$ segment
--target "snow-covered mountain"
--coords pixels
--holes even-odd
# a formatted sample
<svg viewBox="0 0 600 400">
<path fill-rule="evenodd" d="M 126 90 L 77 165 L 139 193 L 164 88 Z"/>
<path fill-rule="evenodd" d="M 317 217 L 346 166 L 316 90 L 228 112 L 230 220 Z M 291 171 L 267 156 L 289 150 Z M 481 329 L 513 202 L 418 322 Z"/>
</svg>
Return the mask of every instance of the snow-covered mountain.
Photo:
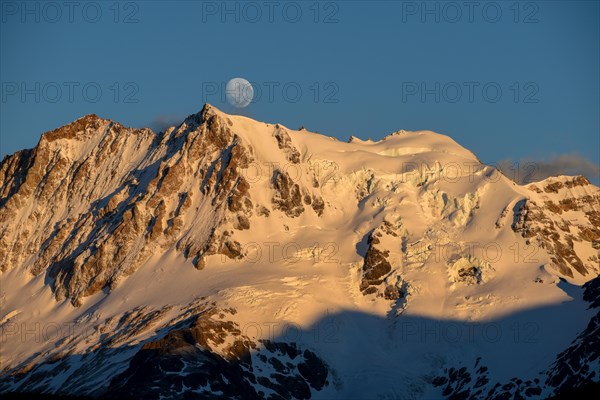
<svg viewBox="0 0 600 400">
<path fill-rule="evenodd" d="M 158 134 L 149 129 L 134 129 L 91 115 L 42 135 L 37 147 L 5 157 L 0 165 L 1 367 L 0 392 L 42 392 L 116 398 L 408 398 L 543 398 L 599 381 L 600 189 L 582 177 L 556 177 L 525 186 L 517 185 L 446 136 L 428 131 L 398 131 L 377 142 L 353 138 L 347 143 L 322 135 L 226 114 L 207 104 L 201 112 Z"/>
</svg>

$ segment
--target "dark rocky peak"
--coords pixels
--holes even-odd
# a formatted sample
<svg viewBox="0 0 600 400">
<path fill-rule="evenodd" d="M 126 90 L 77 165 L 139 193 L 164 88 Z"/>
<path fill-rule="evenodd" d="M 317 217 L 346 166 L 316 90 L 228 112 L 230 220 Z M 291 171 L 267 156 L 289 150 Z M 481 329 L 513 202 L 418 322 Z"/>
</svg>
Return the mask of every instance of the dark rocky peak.
<svg viewBox="0 0 600 400">
<path fill-rule="evenodd" d="M 233 122 L 217 109 L 206 103 L 200 112 L 189 115 L 177 126 L 168 140 L 172 141 L 181 137 L 185 137 L 185 140 L 190 140 L 190 133 L 194 139 L 199 133 L 209 142 L 218 147 L 226 147 L 232 139 L 232 130 Z"/>
<path fill-rule="evenodd" d="M 84 132 L 96 131 L 102 126 L 114 122 L 99 117 L 95 114 L 88 114 L 66 125 L 45 133 L 42 136 L 42 140 L 49 142 L 62 139 L 77 139 L 82 138 L 81 133 Z"/>
<path fill-rule="evenodd" d="M 5 204 L 9 197 L 16 193 L 25 180 L 27 175 L 27 171 L 33 161 L 34 149 L 26 149 L 4 157 L 0 163 L 0 208 Z"/>
<path fill-rule="evenodd" d="M 206 123 L 210 126 L 213 124 L 218 124 L 217 120 L 221 113 L 219 110 L 208 103 L 205 103 L 201 111 L 190 115 L 185 118 L 182 124 L 184 124 L 188 127 L 197 127 L 205 123 Z M 231 125 L 231 121 L 228 121 L 228 124 Z"/>
<path fill-rule="evenodd" d="M 211 116 L 216 114 L 219 110 L 217 109 L 210 104 L 209 103 L 205 103 L 199 114 L 201 115 L 203 120 L 205 120 Z"/>
</svg>

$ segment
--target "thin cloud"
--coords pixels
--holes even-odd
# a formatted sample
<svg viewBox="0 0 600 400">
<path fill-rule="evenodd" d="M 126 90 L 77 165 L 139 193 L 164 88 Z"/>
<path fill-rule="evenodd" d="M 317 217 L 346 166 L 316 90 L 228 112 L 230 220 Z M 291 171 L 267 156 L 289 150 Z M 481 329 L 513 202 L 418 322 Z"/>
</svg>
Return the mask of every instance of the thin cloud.
<svg viewBox="0 0 600 400">
<path fill-rule="evenodd" d="M 594 163 L 580 154 L 563 154 L 544 160 L 537 160 L 530 158 L 524 158 L 516 162 L 511 159 L 505 159 L 500 161 L 495 165 L 504 175 L 520 184 L 525 184 L 540 181 L 552 176 L 566 175 L 573 176 L 583 175 L 591 181 L 597 182 L 600 177 L 600 165 Z"/>
<path fill-rule="evenodd" d="M 172 126 L 177 126 L 182 122 L 184 118 L 176 116 L 168 115 L 170 116 L 164 115 L 159 115 L 150 122 L 149 126 L 153 131 L 158 132 L 164 132 L 168 128 Z"/>
</svg>

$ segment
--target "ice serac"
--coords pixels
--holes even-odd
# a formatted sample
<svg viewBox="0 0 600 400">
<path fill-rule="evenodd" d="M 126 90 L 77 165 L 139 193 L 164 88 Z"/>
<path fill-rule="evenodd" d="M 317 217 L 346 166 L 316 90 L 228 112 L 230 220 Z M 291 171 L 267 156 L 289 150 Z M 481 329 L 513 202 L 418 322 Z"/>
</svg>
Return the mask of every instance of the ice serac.
<svg viewBox="0 0 600 400">
<path fill-rule="evenodd" d="M 42 135 L 37 146 L 5 157 L 0 164 L 0 328 L 2 332 L 0 392 L 38 392 L 116 397 L 183 398 L 188 395 L 229 398 L 468 398 L 543 397 L 597 382 L 599 374 L 595 344 L 600 241 L 600 190 L 583 177 L 556 177 L 523 186 L 512 182 L 450 138 L 430 131 L 398 131 L 378 141 L 353 139 L 347 143 L 302 129 L 298 130 L 224 113 L 209 105 L 164 132 L 130 128 L 92 114 Z"/>
</svg>

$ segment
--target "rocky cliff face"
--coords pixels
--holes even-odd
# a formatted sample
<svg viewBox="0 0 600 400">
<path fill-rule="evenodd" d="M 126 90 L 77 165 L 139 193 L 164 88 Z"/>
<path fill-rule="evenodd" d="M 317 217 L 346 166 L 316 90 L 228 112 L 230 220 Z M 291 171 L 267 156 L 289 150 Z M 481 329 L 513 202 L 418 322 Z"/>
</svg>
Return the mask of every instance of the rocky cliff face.
<svg viewBox="0 0 600 400">
<path fill-rule="evenodd" d="M 328 366 L 311 351 L 298 348 L 294 343 L 276 342 L 265 340 L 256 342 L 243 335 L 238 325 L 223 319 L 225 313 L 211 308 L 194 317 L 185 328 L 171 330 L 163 339 L 144 344 L 131 360 L 128 368 L 112 380 L 108 392 L 109 397 L 137 399 L 141 397 L 146 399 L 179 398 L 183 392 L 194 392 L 198 398 L 212 398 L 216 397 L 250 399 L 279 398 L 290 398 L 305 399 L 311 397 L 311 391 L 318 392 L 330 383 Z M 148 387 L 148 382 L 155 383 Z"/>
<path fill-rule="evenodd" d="M 523 399 L 536 398 L 545 398 L 552 394 L 562 398 L 578 397 L 593 393 L 597 387 L 598 383 L 597 370 L 592 366 L 596 364 L 600 356 L 599 352 L 600 316 L 597 310 L 600 305 L 600 277 L 596 277 L 584 285 L 583 298 L 596 313 L 590 320 L 587 326 L 572 342 L 566 349 L 557 355 L 553 363 L 548 369 L 535 378 L 525 380 L 515 376 L 505 381 L 494 381 L 494 377 L 490 375 L 489 368 L 481 363 L 481 359 L 477 359 L 474 366 L 451 367 L 446 369 L 443 375 L 433 378 L 432 384 L 443 389 L 443 395 L 450 399 L 477 399 L 481 398 L 494 399 L 519 398 Z"/>
<path fill-rule="evenodd" d="M 43 135 L 37 147 L 5 157 L 0 164 L 0 307 L 2 392 L 41 392 L 127 398 L 188 398 L 303 398 L 426 397 L 478 398 L 543 397 L 597 381 L 598 371 L 594 347 L 597 324 L 593 294 L 599 272 L 600 190 L 582 177 L 557 177 L 523 187 L 514 184 L 451 139 L 435 133 L 399 131 L 377 142 L 355 139 L 346 144 L 325 136 L 225 114 L 209 105 L 162 133 L 126 127 L 91 114 Z M 531 361 L 514 366 L 502 357 L 523 353 Z M 499 336 L 490 342 L 490 322 Z"/>
<path fill-rule="evenodd" d="M 514 231 L 519 233 L 531 243 L 539 247 L 549 254 L 553 266 L 558 269 L 561 274 L 573 278 L 575 273 L 585 276 L 597 276 L 600 272 L 598 253 L 600 249 L 600 193 L 584 176 L 574 177 L 549 178 L 544 181 L 526 187 L 533 192 L 530 199 L 523 200 L 517 204 L 514 220 L 512 227 Z"/>
<path fill-rule="evenodd" d="M 219 119 L 208 106 L 199 114 L 188 117 L 183 123 L 159 136 L 146 129 L 136 130 L 90 115 L 44 135 L 34 151 L 17 153 L 4 159 L 0 168 L 3 206 L 0 210 L 2 237 L 0 256 L 3 270 L 25 265 L 34 276 L 45 272 L 52 280 L 57 301 L 67 297 L 75 305 L 81 304 L 82 298 L 118 284 L 119 279 L 132 273 L 152 254 L 174 245 L 198 265 L 202 265 L 204 255 L 220 252 L 233 258 L 226 232 L 219 233 L 218 228 L 229 210 L 227 218 L 237 220 L 236 229 L 249 229 L 247 217 L 252 214 L 253 204 L 247 193 L 248 183 L 238 172 L 252 161 L 251 148 L 245 148 L 230 128 L 226 119 Z"/>
<path fill-rule="evenodd" d="M 557 388 L 557 393 L 569 392 L 572 388 L 583 387 L 598 383 L 598 374 L 592 366 L 598 363 L 600 358 L 600 278 L 596 277 L 584 285 L 584 290 L 583 299 L 589 303 L 589 308 L 594 310 L 595 314 L 590 320 L 587 326 L 573 341 L 570 346 L 559 354 L 555 362 L 549 370 L 547 383 Z"/>
</svg>

